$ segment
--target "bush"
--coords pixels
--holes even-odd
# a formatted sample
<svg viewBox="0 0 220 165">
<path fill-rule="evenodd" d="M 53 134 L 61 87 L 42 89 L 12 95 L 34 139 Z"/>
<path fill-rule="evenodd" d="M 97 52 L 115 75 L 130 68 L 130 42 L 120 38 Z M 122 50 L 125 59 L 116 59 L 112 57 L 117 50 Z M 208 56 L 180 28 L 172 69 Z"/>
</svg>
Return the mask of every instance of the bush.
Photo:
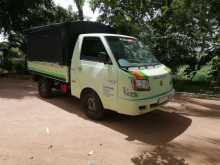
<svg viewBox="0 0 220 165">
<path fill-rule="evenodd" d="M 184 66 L 180 66 L 177 70 L 176 75 L 176 79 L 179 80 L 189 80 L 189 76 L 186 71 L 189 67 L 188 65 L 182 65 Z"/>
<path fill-rule="evenodd" d="M 213 80 L 213 73 L 212 75 L 213 71 L 213 68 L 211 64 L 208 64 L 202 67 L 201 68 L 200 70 L 196 71 L 195 75 L 193 76 L 192 81 L 208 82 L 209 81 Z"/>
<path fill-rule="evenodd" d="M 26 69 L 25 66 L 25 60 L 22 58 L 9 58 L 11 59 L 7 59 L 3 60 L 1 64 L 0 63 L 0 68 L 3 70 L 5 70 L 10 73 L 14 73 L 13 72 L 20 74 L 24 74 Z"/>
<path fill-rule="evenodd" d="M 20 63 L 15 63 L 14 65 L 14 69 L 16 73 L 20 74 L 24 74 L 25 70 L 25 62 L 23 61 L 18 62 Z"/>
<path fill-rule="evenodd" d="M 13 67 L 13 64 L 11 60 L 5 60 L 2 66 L 2 68 L 8 71 L 12 71 Z"/>
<path fill-rule="evenodd" d="M 187 72 L 187 70 L 189 67 L 188 65 L 184 65 L 179 67 L 177 70 L 176 75 L 176 79 L 179 80 L 184 80 L 198 82 L 208 82 L 214 80 L 214 76 L 213 74 L 215 71 L 211 62 L 206 65 L 202 66 L 199 70 L 190 72 L 191 73 Z"/>
</svg>

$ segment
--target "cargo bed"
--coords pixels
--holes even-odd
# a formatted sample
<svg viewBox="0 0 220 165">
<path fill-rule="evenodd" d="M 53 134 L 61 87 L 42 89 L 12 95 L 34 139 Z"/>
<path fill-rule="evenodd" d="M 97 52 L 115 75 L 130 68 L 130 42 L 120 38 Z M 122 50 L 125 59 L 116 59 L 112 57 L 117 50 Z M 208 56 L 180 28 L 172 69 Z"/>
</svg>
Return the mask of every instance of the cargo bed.
<svg viewBox="0 0 220 165">
<path fill-rule="evenodd" d="M 42 75 L 48 77 L 66 82 L 69 82 L 69 70 L 72 58 L 73 51 L 77 39 L 80 34 L 95 33 L 114 33 L 114 29 L 99 23 L 86 21 L 80 21 L 76 22 L 70 22 L 58 23 L 44 26 L 40 26 L 29 29 L 25 31 L 25 36 L 27 48 L 27 67 L 30 72 L 38 75 Z"/>
</svg>

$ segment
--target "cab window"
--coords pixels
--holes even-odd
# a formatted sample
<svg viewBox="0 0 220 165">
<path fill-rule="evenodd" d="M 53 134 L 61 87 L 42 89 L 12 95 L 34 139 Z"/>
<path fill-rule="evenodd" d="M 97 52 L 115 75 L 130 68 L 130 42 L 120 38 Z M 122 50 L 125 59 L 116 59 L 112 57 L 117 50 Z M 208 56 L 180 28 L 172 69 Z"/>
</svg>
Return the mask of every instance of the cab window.
<svg viewBox="0 0 220 165">
<path fill-rule="evenodd" d="M 99 56 L 103 52 L 107 54 L 107 53 L 101 40 L 99 39 L 101 38 L 95 37 L 86 37 L 83 39 L 83 43 L 82 46 L 80 59 L 82 60 L 95 61 L 99 62 L 103 62 Z"/>
</svg>

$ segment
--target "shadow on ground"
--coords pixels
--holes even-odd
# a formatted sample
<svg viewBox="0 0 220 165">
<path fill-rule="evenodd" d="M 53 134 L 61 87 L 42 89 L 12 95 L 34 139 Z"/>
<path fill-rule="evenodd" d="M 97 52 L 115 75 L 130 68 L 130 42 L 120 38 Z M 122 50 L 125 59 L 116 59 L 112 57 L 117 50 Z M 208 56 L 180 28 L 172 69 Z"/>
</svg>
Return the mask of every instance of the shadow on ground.
<svg viewBox="0 0 220 165">
<path fill-rule="evenodd" d="M 195 143 L 185 144 L 178 143 L 174 142 L 170 143 L 168 143 L 164 145 L 160 145 L 155 147 L 156 148 L 152 151 L 145 151 L 141 152 L 138 156 L 132 157 L 131 160 L 134 164 L 135 165 L 188 165 L 188 164 L 185 159 L 186 158 L 198 158 L 199 155 L 200 162 L 199 160 L 200 163 L 197 162 L 196 164 L 205 164 L 218 165 L 219 163 L 219 157 L 220 149 L 216 147 L 212 147 L 204 145 L 199 145 Z M 219 143 L 219 139 L 214 139 L 207 138 L 203 140 L 218 145 Z"/>
<path fill-rule="evenodd" d="M 158 110 L 139 116 L 128 116 L 115 113 L 109 110 L 106 117 L 103 121 L 99 121 L 98 123 L 108 127 L 121 133 L 127 136 L 126 140 L 131 141 L 138 140 L 148 144 L 157 145 L 165 144 L 178 136 L 184 132 L 190 125 L 192 121 L 188 118 L 172 112 L 167 112 Z M 57 106 L 66 111 L 77 115 L 85 119 L 88 119 L 80 109 L 80 104 L 79 100 L 73 97 L 61 95 L 58 95 L 52 99 L 46 100 L 45 101 Z"/>
<path fill-rule="evenodd" d="M 209 100 L 193 98 L 185 96 L 176 96 L 174 102 L 179 104 L 180 105 L 181 105 L 180 109 L 179 109 L 174 106 L 167 106 L 168 109 L 172 109 L 175 111 L 179 111 L 179 114 L 182 114 L 188 116 L 208 117 L 215 118 L 220 118 L 220 101 L 218 100 Z"/>
<path fill-rule="evenodd" d="M 6 77 L 8 76 L 4 77 L 0 77 L 0 98 L 11 99 L 22 99 L 25 97 L 38 96 L 38 94 L 36 86 L 33 82 L 30 81 L 30 77 L 26 77 L 16 78 L 10 76 Z"/>
<path fill-rule="evenodd" d="M 184 159 L 179 157 L 175 156 L 168 151 L 165 146 L 158 146 L 160 147 L 156 147 L 152 152 L 144 152 L 140 155 L 131 159 L 134 164 L 137 165 L 188 165 Z"/>
</svg>

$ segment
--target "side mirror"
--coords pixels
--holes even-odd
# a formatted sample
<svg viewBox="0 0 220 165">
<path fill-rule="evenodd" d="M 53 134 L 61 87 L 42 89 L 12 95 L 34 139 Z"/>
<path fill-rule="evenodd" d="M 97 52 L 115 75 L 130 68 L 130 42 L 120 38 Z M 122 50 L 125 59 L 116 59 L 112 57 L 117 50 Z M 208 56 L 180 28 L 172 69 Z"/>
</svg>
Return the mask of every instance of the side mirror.
<svg viewBox="0 0 220 165">
<path fill-rule="evenodd" d="M 112 64 L 111 60 L 107 53 L 105 52 L 99 52 L 98 55 L 99 60 L 100 58 L 100 62 L 103 62 L 105 64 Z"/>
</svg>

